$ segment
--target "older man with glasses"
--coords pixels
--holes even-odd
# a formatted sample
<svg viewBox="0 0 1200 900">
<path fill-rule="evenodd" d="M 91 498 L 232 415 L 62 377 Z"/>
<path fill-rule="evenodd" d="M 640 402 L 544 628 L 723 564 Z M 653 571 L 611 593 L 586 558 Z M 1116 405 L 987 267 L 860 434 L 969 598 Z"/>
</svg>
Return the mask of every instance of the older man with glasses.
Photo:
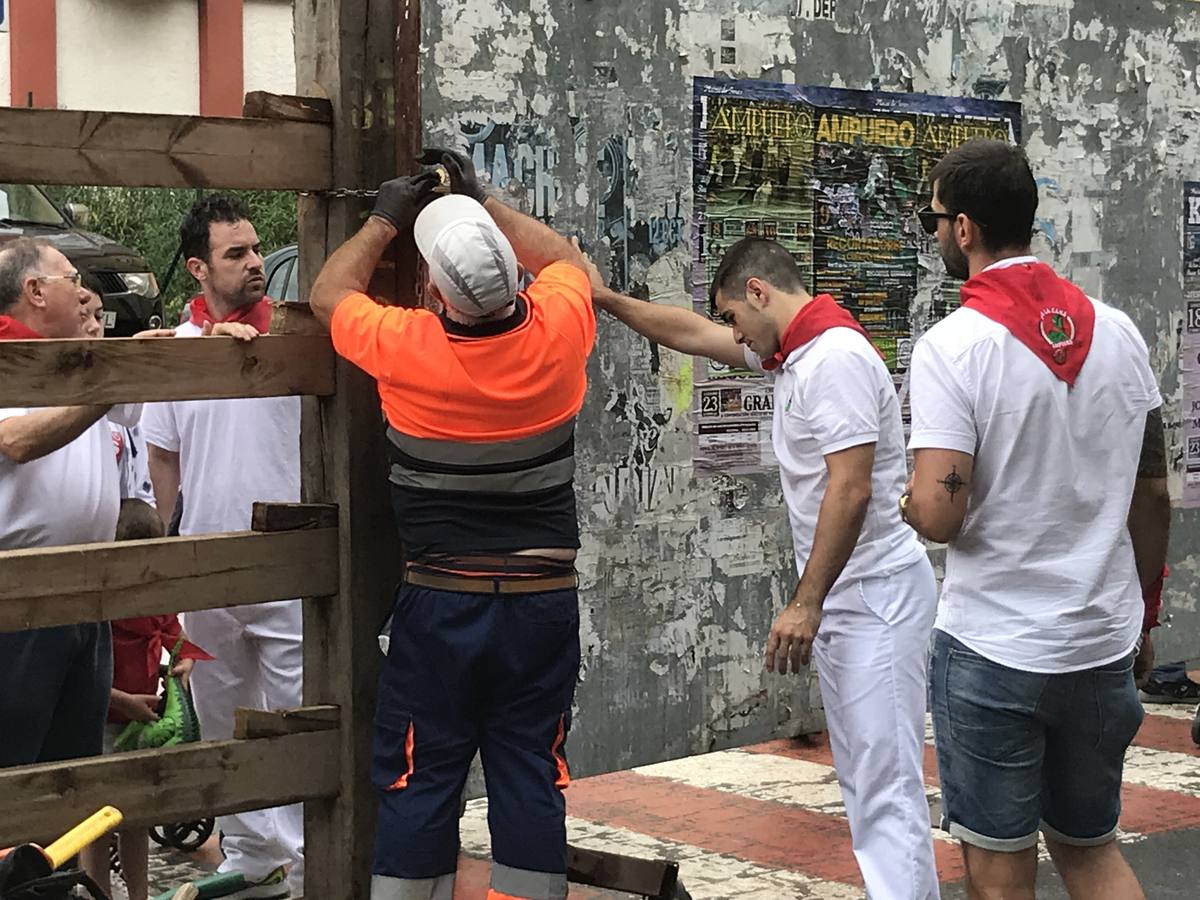
<svg viewBox="0 0 1200 900">
<path fill-rule="evenodd" d="M 87 405 L 46 409 L 20 408 L 0 409 L 0 549 L 22 549 L 114 540 L 119 507 L 118 470 L 106 415 L 118 422 L 137 422 L 137 408 Z M 109 699 L 112 658 L 108 623 L 90 623 L 0 634 L 0 767 L 100 754 Z M 0 341 L 80 337 L 89 295 L 80 285 L 80 275 L 62 253 L 44 241 L 17 239 L 0 249 Z"/>
</svg>

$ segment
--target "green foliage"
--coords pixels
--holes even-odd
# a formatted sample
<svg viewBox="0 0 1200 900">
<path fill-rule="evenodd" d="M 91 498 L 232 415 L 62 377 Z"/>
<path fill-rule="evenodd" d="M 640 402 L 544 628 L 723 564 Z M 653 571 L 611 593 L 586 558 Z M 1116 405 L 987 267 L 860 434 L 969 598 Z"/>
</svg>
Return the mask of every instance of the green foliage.
<svg viewBox="0 0 1200 900">
<path fill-rule="evenodd" d="M 162 289 L 168 322 L 175 322 L 184 301 L 194 294 L 197 286 L 180 261 L 169 285 L 161 284 L 178 248 L 178 228 L 191 205 L 208 191 L 184 189 L 123 188 L 84 186 L 46 186 L 46 191 L 60 206 L 68 202 L 82 203 L 89 207 L 92 215 L 90 229 L 141 253 L 159 280 Z M 228 191 L 243 199 L 249 206 L 254 224 L 265 254 L 295 241 L 297 232 L 295 195 L 287 192 L 267 191 Z"/>
</svg>

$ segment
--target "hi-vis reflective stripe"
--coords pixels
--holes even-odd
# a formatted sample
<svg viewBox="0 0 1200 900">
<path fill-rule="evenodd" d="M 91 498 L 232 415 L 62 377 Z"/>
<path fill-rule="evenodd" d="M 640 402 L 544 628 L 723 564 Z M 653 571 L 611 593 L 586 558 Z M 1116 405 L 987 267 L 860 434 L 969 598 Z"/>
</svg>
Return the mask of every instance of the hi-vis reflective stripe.
<svg viewBox="0 0 1200 900">
<path fill-rule="evenodd" d="M 470 467 L 499 465 L 538 459 L 566 444 L 572 438 L 575 422 L 574 418 L 545 432 L 534 436 L 505 441 L 472 442 L 412 437 L 404 434 L 391 427 L 387 429 L 388 438 L 397 449 L 415 461 L 426 461 L 439 464 Z"/>
<path fill-rule="evenodd" d="M 418 879 L 406 879 L 380 875 L 373 875 L 371 885 L 371 900 L 453 900 L 455 880 L 455 874 L 452 873 L 434 878 Z"/>
<path fill-rule="evenodd" d="M 552 748 L 552 754 L 557 764 L 557 775 L 555 783 L 556 788 L 564 790 L 569 786 L 571 778 L 567 762 L 561 751 L 565 738 L 565 715 L 560 715 L 556 738 Z"/>
<path fill-rule="evenodd" d="M 405 742 L 405 757 L 407 765 L 406 771 L 399 776 L 387 789 L 389 791 L 397 791 L 402 790 L 407 787 L 408 781 L 414 770 L 414 724 L 410 721 L 408 725 Z"/>
<path fill-rule="evenodd" d="M 528 493 L 565 485 L 573 480 L 575 469 L 574 456 L 556 460 L 535 467 L 511 472 L 485 472 L 466 474 L 419 471 L 394 462 L 391 467 L 390 481 L 399 487 L 410 487 L 461 492 L 476 491 L 499 493 Z"/>
<path fill-rule="evenodd" d="M 489 900 L 564 900 L 567 896 L 567 880 L 566 875 L 513 868 L 493 861 L 490 888 L 488 895 Z"/>
</svg>

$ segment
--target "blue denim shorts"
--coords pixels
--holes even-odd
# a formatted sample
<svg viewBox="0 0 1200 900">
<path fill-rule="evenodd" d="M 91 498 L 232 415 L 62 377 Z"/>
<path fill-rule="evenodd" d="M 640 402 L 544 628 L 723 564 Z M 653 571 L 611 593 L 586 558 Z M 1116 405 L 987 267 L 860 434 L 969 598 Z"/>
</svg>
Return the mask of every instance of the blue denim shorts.
<svg viewBox="0 0 1200 900">
<path fill-rule="evenodd" d="M 1124 755 L 1142 722 L 1143 712 L 1133 680 L 1133 654 L 1101 667 L 1066 674 L 1042 674 L 1019 671 L 988 660 L 942 631 L 935 631 L 930 676 L 934 728 L 943 802 L 942 828 L 966 843 L 992 851 L 1017 852 L 1037 845 L 1039 830 L 1058 842 L 1079 846 L 1098 846 L 1114 839 L 1118 824 Z"/>
</svg>

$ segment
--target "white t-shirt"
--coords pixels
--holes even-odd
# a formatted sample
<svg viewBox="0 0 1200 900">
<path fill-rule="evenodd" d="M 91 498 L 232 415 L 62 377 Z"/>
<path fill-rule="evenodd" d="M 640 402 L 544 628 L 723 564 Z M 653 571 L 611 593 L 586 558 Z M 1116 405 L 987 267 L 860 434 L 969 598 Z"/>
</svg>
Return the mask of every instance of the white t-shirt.
<svg viewBox="0 0 1200 900">
<path fill-rule="evenodd" d="M 114 541 L 120 501 L 116 458 L 108 420 L 102 417 L 71 443 L 39 459 L 19 464 L 0 454 L 0 549 L 16 549 Z M 40 411 L 35 409 L 0 408 L 0 420 Z"/>
<path fill-rule="evenodd" d="M 973 454 L 974 470 L 962 531 L 950 545 L 936 626 L 987 658 L 1018 670 L 1043 673 L 1071 672 L 1102 665 L 1130 654 L 1138 638 L 1144 611 L 1127 522 L 1147 413 L 1162 404 L 1143 337 L 1125 314 L 1093 299 L 1096 315 L 1092 346 L 1073 387 L 1069 387 L 1003 326 L 972 309 L 959 309 L 929 330 L 915 346 L 911 369 L 912 449 L 939 448 Z M 1031 261 L 1025 256 L 1003 264 Z"/>
<path fill-rule="evenodd" d="M 829 481 L 824 456 L 868 443 L 876 444 L 871 498 L 858 543 L 837 583 L 893 574 L 917 562 L 925 552 L 914 531 L 900 519 L 897 502 L 907 478 L 903 430 L 895 387 L 884 364 L 871 344 L 852 329 L 839 327 L 827 330 L 792 353 L 774 373 L 774 413 L 772 442 L 779 465 L 784 496 L 787 503 L 798 572 L 802 575 L 811 552 L 820 507 Z M 764 373 L 761 359 L 747 349 L 745 355 L 749 368 Z"/>
<path fill-rule="evenodd" d="M 180 453 L 181 489 L 184 498 L 180 534 L 191 535 L 246 530 L 250 527 L 253 502 L 298 502 L 300 498 L 300 397 L 280 397 L 162 402 L 146 405 L 142 425 L 147 442 L 166 450 Z M 190 323 L 178 327 L 176 336 L 191 337 L 200 335 L 200 329 Z"/>
<path fill-rule="evenodd" d="M 149 471 L 147 446 L 139 425 L 125 426 L 114 422 L 110 419 L 109 423 L 118 466 L 120 493 L 120 499 L 139 499 L 152 506 L 156 505 Z"/>
</svg>

